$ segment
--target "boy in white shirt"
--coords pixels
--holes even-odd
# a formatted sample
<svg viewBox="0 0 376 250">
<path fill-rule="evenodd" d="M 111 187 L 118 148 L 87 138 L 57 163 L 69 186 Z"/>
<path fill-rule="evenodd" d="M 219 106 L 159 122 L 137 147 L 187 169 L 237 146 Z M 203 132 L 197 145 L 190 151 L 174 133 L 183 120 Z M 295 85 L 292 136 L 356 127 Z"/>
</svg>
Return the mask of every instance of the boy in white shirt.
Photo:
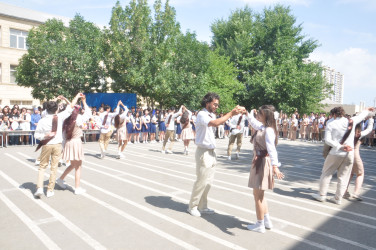
<svg viewBox="0 0 376 250">
<path fill-rule="evenodd" d="M 40 198 L 43 193 L 44 172 L 48 165 L 51 157 L 51 172 L 48 186 L 46 196 L 51 198 L 54 194 L 54 189 L 58 164 L 61 158 L 62 148 L 61 144 L 63 140 L 62 131 L 62 126 L 65 119 L 69 117 L 73 110 L 72 109 L 77 102 L 79 97 L 83 96 L 83 94 L 79 92 L 73 100 L 71 104 L 66 107 L 65 111 L 58 113 L 58 104 L 54 101 L 49 101 L 47 104 L 47 115 L 39 121 L 35 133 L 35 138 L 41 141 L 36 150 L 42 148 L 38 173 L 37 190 L 34 195 L 36 198 Z M 64 96 L 59 96 L 58 99 L 65 100 L 68 104 L 69 102 Z"/>
</svg>

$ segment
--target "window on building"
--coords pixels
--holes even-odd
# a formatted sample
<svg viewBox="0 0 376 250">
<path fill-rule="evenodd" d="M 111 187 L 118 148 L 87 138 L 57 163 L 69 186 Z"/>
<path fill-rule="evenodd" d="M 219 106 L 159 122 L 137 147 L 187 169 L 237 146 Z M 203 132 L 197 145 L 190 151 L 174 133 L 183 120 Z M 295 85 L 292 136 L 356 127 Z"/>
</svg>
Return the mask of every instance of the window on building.
<svg viewBox="0 0 376 250">
<path fill-rule="evenodd" d="M 16 66 L 14 65 L 10 65 L 10 83 L 16 83 Z"/>
<path fill-rule="evenodd" d="M 32 101 L 26 100 L 10 100 L 10 105 L 20 105 L 18 106 L 24 105 L 22 106 L 28 105 L 32 105 Z"/>
<path fill-rule="evenodd" d="M 28 32 L 14 29 L 10 29 L 10 47 L 13 48 L 24 49 L 26 50 L 27 48 L 26 41 L 27 35 L 28 37 Z"/>
</svg>

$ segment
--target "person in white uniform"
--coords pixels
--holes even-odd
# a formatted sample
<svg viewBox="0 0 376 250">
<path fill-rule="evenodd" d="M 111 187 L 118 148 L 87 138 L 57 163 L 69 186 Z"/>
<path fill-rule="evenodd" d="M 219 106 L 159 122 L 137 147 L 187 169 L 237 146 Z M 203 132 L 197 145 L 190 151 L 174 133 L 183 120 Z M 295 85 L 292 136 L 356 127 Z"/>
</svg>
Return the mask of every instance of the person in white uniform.
<svg viewBox="0 0 376 250">
<path fill-rule="evenodd" d="M 207 199 L 208 193 L 211 187 L 214 175 L 216 163 L 216 154 L 215 149 L 216 147 L 215 136 L 211 127 L 216 127 L 226 122 L 231 117 L 243 111 L 245 109 L 238 106 L 233 109 L 233 110 L 222 117 L 216 119 L 215 113 L 219 105 L 220 97 L 215 93 L 207 93 L 200 104 L 204 108 L 198 113 L 196 121 L 196 137 L 195 142 L 197 146 L 195 155 L 196 165 L 196 176 L 197 178 L 194 184 L 189 204 L 188 211 L 192 216 L 200 217 L 202 213 L 209 214 L 213 214 L 214 210 L 208 208 Z"/>
</svg>

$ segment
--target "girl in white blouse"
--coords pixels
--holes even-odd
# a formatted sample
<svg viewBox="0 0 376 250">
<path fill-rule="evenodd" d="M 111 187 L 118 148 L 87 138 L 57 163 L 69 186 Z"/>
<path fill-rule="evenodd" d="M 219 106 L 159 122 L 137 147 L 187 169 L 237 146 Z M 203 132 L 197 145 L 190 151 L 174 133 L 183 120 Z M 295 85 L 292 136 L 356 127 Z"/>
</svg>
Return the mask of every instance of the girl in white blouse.
<svg viewBox="0 0 376 250">
<path fill-rule="evenodd" d="M 252 110 L 251 114 L 248 115 L 248 120 L 250 124 L 256 132 L 252 137 L 252 142 L 254 145 L 254 150 L 253 159 L 248 186 L 253 189 L 253 193 L 255 202 L 257 219 L 257 223 L 252 225 L 248 225 L 247 228 L 252 231 L 263 233 L 265 232 L 265 228 L 272 229 L 272 223 L 270 219 L 267 203 L 264 197 L 264 191 L 268 189 L 273 189 L 274 185 L 274 174 L 279 180 L 285 177 L 279 170 L 280 163 L 278 161 L 278 155 L 276 150 L 276 146 L 278 142 L 276 123 L 274 112 L 275 110 L 273 105 L 263 105 L 257 113 L 257 120 L 254 116 L 257 110 Z"/>
</svg>

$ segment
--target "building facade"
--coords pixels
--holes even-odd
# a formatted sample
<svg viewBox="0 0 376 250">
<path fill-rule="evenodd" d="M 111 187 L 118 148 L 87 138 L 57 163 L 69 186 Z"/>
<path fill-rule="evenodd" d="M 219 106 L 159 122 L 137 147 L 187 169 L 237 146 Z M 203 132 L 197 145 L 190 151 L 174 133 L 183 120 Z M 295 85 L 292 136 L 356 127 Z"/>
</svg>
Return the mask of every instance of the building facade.
<svg viewBox="0 0 376 250">
<path fill-rule="evenodd" d="M 7 105 L 12 106 L 17 104 L 21 107 L 25 107 L 29 108 L 40 105 L 40 101 L 33 98 L 31 94 L 31 88 L 22 87 L 17 85 L 15 76 L 16 68 L 19 63 L 19 59 L 27 52 L 26 40 L 29 32 L 32 28 L 38 26 L 49 19 L 54 18 L 62 19 L 65 24 L 69 22 L 68 18 L 54 16 L 44 13 L 18 7 L 2 3 L 0 3 L 0 106 L 3 107 Z"/>
<path fill-rule="evenodd" d="M 339 72 L 337 72 L 333 69 L 329 67 L 324 67 L 324 69 L 323 73 L 324 77 L 328 83 L 332 84 L 332 88 L 331 89 L 333 93 L 331 93 L 328 99 L 334 102 L 339 104 L 343 104 L 344 88 L 344 75 Z"/>
</svg>

